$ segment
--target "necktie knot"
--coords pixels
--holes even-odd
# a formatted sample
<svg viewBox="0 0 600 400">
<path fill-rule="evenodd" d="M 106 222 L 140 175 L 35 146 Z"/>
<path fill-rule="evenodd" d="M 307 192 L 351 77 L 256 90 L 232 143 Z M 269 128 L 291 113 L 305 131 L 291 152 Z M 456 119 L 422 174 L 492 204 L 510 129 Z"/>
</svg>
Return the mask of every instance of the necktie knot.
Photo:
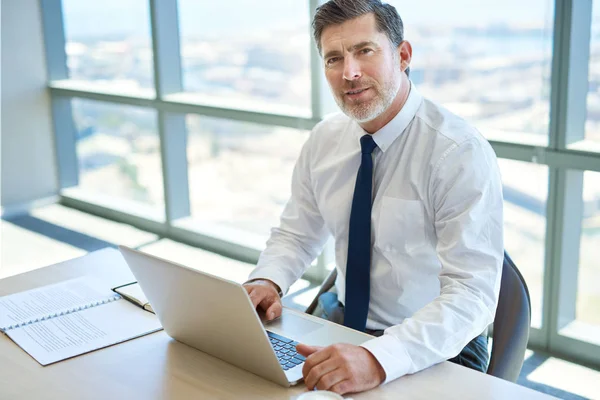
<svg viewBox="0 0 600 400">
<path fill-rule="evenodd" d="M 362 154 L 371 154 L 377 146 L 372 137 L 370 134 L 365 134 L 367 135 L 362 136 L 360 140 L 361 146 L 361 150 Z"/>
</svg>

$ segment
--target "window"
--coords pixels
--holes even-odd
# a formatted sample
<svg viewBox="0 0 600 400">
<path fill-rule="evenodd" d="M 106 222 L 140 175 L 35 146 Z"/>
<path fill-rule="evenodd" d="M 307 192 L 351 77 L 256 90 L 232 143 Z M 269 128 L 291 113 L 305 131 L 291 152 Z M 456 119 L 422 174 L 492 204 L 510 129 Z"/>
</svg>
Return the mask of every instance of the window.
<svg viewBox="0 0 600 400">
<path fill-rule="evenodd" d="M 600 281 L 600 267 L 598 260 L 600 245 L 600 172 L 585 171 L 584 174 L 583 197 L 583 210 L 581 232 L 579 260 L 578 298 L 577 301 L 577 319 L 600 327 L 600 287 L 598 284 Z"/>
<path fill-rule="evenodd" d="M 550 0 L 530 0 L 525 7 L 521 0 L 462 0 L 450 2 L 435 0 L 408 1 L 404 0 L 391 0 L 404 22 L 406 39 L 413 45 L 413 58 L 411 64 L 410 78 L 421 93 L 471 122 L 490 140 L 521 143 L 545 146 L 548 142 L 549 104 L 554 2 Z"/>
<path fill-rule="evenodd" d="M 153 110 L 80 99 L 72 99 L 73 116 L 77 133 L 76 147 L 79 170 L 79 188 L 99 199 L 112 200 L 118 208 L 125 203 L 138 203 L 157 208 L 164 209 L 162 171 L 159 140 L 156 127 L 156 116 Z"/>
<path fill-rule="evenodd" d="M 271 228 L 279 224 L 279 217 L 289 197 L 292 171 L 303 144 L 308 137 L 308 132 L 283 127 L 269 126 L 191 115 L 186 118 L 189 133 L 187 153 L 189 166 L 189 179 L 191 210 L 192 217 L 205 225 L 223 225 L 245 231 L 251 234 L 267 237 Z"/>
<path fill-rule="evenodd" d="M 124 93 L 152 95 L 154 91 L 153 62 L 148 1 L 138 0 L 106 0 L 101 3 L 77 0 L 63 0 L 67 63 L 70 80 L 91 90 L 114 91 Z"/>
<path fill-rule="evenodd" d="M 288 0 L 216 2 L 202 2 L 194 0 L 179 0 L 179 11 L 184 91 L 193 92 L 195 102 L 223 107 L 297 116 L 311 117 L 310 53 L 309 18 L 308 1 Z"/>
<path fill-rule="evenodd" d="M 255 262 L 290 195 L 292 169 L 309 132 L 320 117 L 338 109 L 322 76 L 322 62 L 315 62 L 309 8 L 322 1 L 282 0 L 211 2 L 192 0 L 106 0 L 102 3 L 76 0 L 45 1 L 42 8 L 52 98 L 62 199 L 65 203 L 133 224 L 177 240 L 183 238 L 235 258 Z M 597 254 L 600 243 L 599 212 L 600 157 L 600 1 L 533 0 L 459 0 L 452 2 L 437 0 L 388 0 L 399 12 L 405 24 L 405 38 L 414 45 L 410 77 L 421 94 L 468 120 L 489 140 L 498 155 L 504 188 L 505 248 L 525 278 L 531 295 L 532 315 L 531 344 L 595 363 L 600 353 L 600 333 Z M 328 245 L 312 277 L 321 280 L 334 253 Z M 162 97 L 156 98 L 155 81 L 163 88 Z M 160 75 L 155 77 L 154 65 L 160 65 Z M 179 46 L 170 46 L 178 34 Z M 561 37 L 560 43 L 553 43 L 553 36 Z M 71 116 L 77 129 L 73 136 Z"/>
<path fill-rule="evenodd" d="M 580 177 L 583 173 L 582 197 L 579 206 L 581 217 L 579 228 L 579 246 L 578 258 L 573 258 L 579 263 L 562 266 L 570 273 L 563 275 L 567 278 L 563 280 L 562 297 L 565 304 L 562 318 L 559 322 L 561 330 L 561 334 L 582 339 L 600 345 L 599 335 L 600 331 L 600 288 L 598 284 L 600 280 L 600 267 L 598 263 L 600 243 L 600 172 L 584 171 L 586 172 L 575 171 L 575 176 Z"/>
<path fill-rule="evenodd" d="M 532 312 L 532 327 L 541 328 L 542 314 L 545 240 L 546 234 L 546 208 L 548 188 L 548 168 L 544 166 L 512 160 L 500 159 L 499 164 L 503 181 L 504 203 L 504 235 L 505 249 L 524 277 L 530 293 Z"/>
</svg>

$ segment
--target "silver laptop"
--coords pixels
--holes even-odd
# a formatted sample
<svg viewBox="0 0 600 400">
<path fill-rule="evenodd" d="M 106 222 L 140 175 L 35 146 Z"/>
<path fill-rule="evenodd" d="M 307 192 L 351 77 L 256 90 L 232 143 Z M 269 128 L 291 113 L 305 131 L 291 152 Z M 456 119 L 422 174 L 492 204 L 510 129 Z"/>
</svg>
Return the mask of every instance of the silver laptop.
<svg viewBox="0 0 600 400">
<path fill-rule="evenodd" d="M 295 344 L 299 342 L 311 345 L 325 346 L 336 343 L 348 343 L 358 345 L 372 338 L 372 336 L 288 309 L 284 307 L 281 317 L 269 322 L 262 320 L 254 309 L 245 289 L 240 284 L 122 246 L 118 247 L 160 321 L 166 333 L 174 339 L 285 387 L 299 383 L 302 379 L 303 357 L 295 352 Z"/>
</svg>

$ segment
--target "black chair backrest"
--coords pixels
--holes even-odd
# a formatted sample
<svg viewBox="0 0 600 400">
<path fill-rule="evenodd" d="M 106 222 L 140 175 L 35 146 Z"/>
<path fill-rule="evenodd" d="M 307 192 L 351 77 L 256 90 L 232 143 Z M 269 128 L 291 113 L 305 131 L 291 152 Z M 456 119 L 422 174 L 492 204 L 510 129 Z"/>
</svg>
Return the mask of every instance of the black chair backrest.
<svg viewBox="0 0 600 400">
<path fill-rule="evenodd" d="M 504 251 L 504 258 L 499 298 L 493 326 L 493 339 L 491 357 L 487 374 L 512 382 L 516 382 L 521 370 L 528 341 L 531 316 L 531 308 L 529 292 L 525 281 L 510 257 Z"/>
</svg>

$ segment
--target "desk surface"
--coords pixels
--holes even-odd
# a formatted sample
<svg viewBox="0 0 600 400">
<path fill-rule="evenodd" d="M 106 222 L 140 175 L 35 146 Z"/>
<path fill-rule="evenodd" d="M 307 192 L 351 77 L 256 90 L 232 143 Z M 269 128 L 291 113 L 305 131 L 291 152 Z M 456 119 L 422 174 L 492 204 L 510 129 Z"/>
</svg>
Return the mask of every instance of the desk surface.
<svg viewBox="0 0 600 400">
<path fill-rule="evenodd" d="M 188 399 L 192 398 L 245 399 L 294 399 L 306 390 L 303 385 L 288 389 L 284 388 L 171 339 L 167 334 L 162 331 L 44 367 L 40 365 L 5 335 L 0 335 L 0 399 L 108 399 Z M 548 399 L 552 397 L 448 362 L 444 362 L 419 373 L 405 377 L 365 393 L 350 395 L 355 399 L 477 399 Z M 0 297 L 5 295 L 85 275 L 94 276 L 110 287 L 133 280 L 133 276 L 117 249 L 104 249 L 79 258 L 0 280 Z"/>
</svg>

